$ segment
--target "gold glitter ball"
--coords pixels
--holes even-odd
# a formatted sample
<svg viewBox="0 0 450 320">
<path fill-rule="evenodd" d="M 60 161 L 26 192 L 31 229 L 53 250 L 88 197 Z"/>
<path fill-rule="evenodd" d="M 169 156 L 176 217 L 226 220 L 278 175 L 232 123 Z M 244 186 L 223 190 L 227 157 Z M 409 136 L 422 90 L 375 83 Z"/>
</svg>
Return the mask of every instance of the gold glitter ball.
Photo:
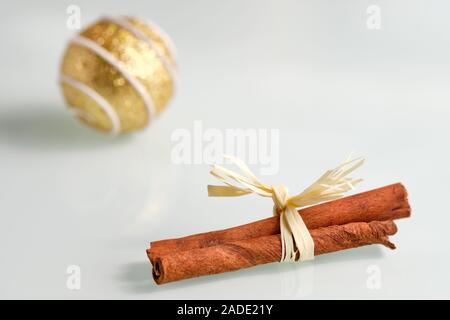
<svg viewBox="0 0 450 320">
<path fill-rule="evenodd" d="M 63 58 L 60 73 L 60 82 L 64 96 L 74 114 L 84 123 L 103 132 L 122 133 L 133 131 L 145 127 L 151 119 L 164 109 L 174 92 L 175 86 L 175 71 L 176 67 L 174 46 L 167 34 L 154 24 L 144 20 L 130 17 L 105 17 L 90 25 L 73 38 L 68 45 Z"/>
</svg>

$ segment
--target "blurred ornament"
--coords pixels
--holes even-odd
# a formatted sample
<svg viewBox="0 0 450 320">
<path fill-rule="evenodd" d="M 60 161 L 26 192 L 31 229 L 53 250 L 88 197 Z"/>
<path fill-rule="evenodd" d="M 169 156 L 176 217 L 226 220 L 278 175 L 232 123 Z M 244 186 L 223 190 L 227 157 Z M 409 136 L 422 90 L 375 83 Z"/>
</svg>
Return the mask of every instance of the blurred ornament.
<svg viewBox="0 0 450 320">
<path fill-rule="evenodd" d="M 173 44 L 165 32 L 152 23 L 140 19 L 129 17 L 105 17 L 94 23 L 82 31 L 70 41 L 63 58 L 60 74 L 60 81 L 65 98 L 74 114 L 83 122 L 92 127 L 105 132 L 118 133 L 128 132 L 145 127 L 149 121 L 163 109 L 173 94 L 175 87 L 175 53 Z"/>
</svg>

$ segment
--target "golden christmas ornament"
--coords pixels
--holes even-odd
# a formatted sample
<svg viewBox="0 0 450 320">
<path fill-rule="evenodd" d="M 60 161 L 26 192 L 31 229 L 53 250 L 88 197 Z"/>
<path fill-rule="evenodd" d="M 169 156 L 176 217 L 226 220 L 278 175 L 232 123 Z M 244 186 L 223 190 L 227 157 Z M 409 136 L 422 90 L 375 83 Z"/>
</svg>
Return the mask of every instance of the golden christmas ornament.
<svg viewBox="0 0 450 320">
<path fill-rule="evenodd" d="M 145 127 L 149 121 L 163 109 L 173 94 L 175 87 L 175 53 L 173 45 L 168 36 L 156 25 L 140 19 L 129 17 L 107 17 L 101 19 L 83 30 L 70 41 L 63 58 L 60 74 L 60 81 L 64 96 L 71 109 L 79 119 L 88 125 L 104 132 L 119 133 L 128 132 Z"/>
</svg>

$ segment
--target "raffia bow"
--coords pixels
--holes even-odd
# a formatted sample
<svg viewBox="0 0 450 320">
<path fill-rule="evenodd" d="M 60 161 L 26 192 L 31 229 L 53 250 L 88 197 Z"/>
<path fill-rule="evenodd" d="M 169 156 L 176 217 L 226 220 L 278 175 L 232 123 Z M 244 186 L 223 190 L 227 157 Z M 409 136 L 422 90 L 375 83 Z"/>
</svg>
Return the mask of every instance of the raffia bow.
<svg viewBox="0 0 450 320">
<path fill-rule="evenodd" d="M 278 215 L 280 219 L 280 231 L 282 246 L 281 262 L 290 262 L 310 260 L 314 258 L 314 242 L 303 220 L 296 210 L 300 208 L 313 205 L 343 197 L 344 193 L 354 188 L 363 179 L 354 179 L 347 176 L 363 164 L 364 159 L 360 158 L 353 159 L 349 158 L 334 169 L 326 171 L 317 181 L 300 193 L 294 196 L 289 196 L 287 188 L 283 185 L 272 186 L 263 183 L 256 177 L 242 160 L 229 155 L 223 157 L 232 162 L 240 169 L 241 173 L 234 172 L 218 165 L 213 165 L 210 174 L 225 184 L 224 186 L 208 185 L 208 196 L 241 196 L 254 193 L 264 197 L 271 197 L 274 203 L 273 210 L 274 215 Z"/>
</svg>

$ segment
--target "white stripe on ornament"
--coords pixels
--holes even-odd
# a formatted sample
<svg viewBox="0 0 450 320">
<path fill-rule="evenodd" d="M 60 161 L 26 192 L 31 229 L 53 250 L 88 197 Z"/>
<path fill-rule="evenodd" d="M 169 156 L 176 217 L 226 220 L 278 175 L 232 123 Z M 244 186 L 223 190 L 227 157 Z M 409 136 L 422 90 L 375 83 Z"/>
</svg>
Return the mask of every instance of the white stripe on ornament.
<svg viewBox="0 0 450 320">
<path fill-rule="evenodd" d="M 175 61 L 176 61 L 177 55 L 177 51 L 176 47 L 174 43 L 170 37 L 159 25 L 154 22 L 149 20 L 150 19 L 139 19 L 141 18 L 137 19 L 147 25 L 147 27 L 154 30 L 160 36 L 163 41 L 168 47 Z"/>
<path fill-rule="evenodd" d="M 110 118 L 112 125 L 111 133 L 116 134 L 120 133 L 121 127 L 120 120 L 115 110 L 107 100 L 95 90 L 83 83 L 69 76 L 65 75 L 60 75 L 60 82 L 65 83 L 75 88 L 83 93 L 89 97 L 97 103 L 108 116 Z"/>
<path fill-rule="evenodd" d="M 133 25 L 123 17 L 113 17 L 107 16 L 102 18 L 103 19 L 117 25 L 131 33 L 134 36 L 148 45 L 150 49 L 154 50 L 157 56 L 161 61 L 169 74 L 172 80 L 174 88 L 177 82 L 176 73 L 174 69 L 171 64 L 165 56 L 161 49 L 157 47 L 154 43 L 152 39 L 151 39 L 144 33 Z"/>
<path fill-rule="evenodd" d="M 89 39 L 82 36 L 77 36 L 72 38 L 71 42 L 80 45 L 89 49 L 98 55 L 117 69 L 130 84 L 138 93 L 141 97 L 148 111 L 149 115 L 149 122 L 156 113 L 156 110 L 152 100 L 149 94 L 143 84 L 134 76 L 128 71 L 121 61 L 116 58 L 109 52 L 101 46 L 95 42 Z"/>
</svg>

